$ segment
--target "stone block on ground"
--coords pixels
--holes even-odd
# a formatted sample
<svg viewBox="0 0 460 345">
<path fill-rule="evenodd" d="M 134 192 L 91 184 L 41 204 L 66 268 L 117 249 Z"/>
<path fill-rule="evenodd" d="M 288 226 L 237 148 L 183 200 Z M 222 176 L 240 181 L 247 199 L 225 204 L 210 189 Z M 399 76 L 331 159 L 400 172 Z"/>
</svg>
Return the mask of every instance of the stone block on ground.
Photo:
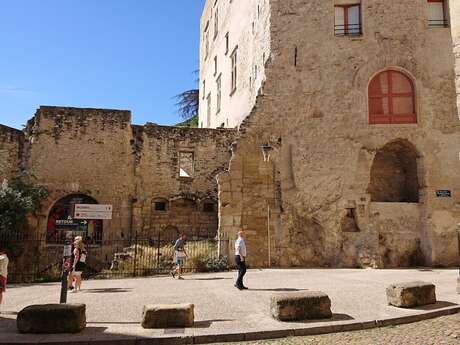
<svg viewBox="0 0 460 345">
<path fill-rule="evenodd" d="M 82 304 L 47 304 L 43 305 L 32 305 L 23 309 L 18 313 L 17 320 L 17 328 L 20 333 L 42 334 L 73 333 L 78 333 L 85 329 L 86 325 L 86 305 Z"/>
<path fill-rule="evenodd" d="M 331 301 L 325 293 L 317 291 L 306 291 L 304 292 L 278 293 L 271 296 L 271 313 L 274 318 L 283 321 L 299 321 L 311 319 L 323 319 L 332 317 L 331 306 Z"/>
<path fill-rule="evenodd" d="M 405 308 L 409 308 L 431 304 L 437 303 L 436 302 L 435 284 L 424 282 L 418 281 L 413 282 L 393 284 L 386 288 L 386 292 L 388 304 L 393 306 Z"/>
<path fill-rule="evenodd" d="M 176 328 L 193 327 L 194 323 L 194 304 L 173 304 L 171 305 L 145 305 L 143 309 L 142 327 L 147 329 L 156 328 Z"/>
<path fill-rule="evenodd" d="M 460 294 L 460 275 L 457 279 L 457 293 Z"/>
</svg>

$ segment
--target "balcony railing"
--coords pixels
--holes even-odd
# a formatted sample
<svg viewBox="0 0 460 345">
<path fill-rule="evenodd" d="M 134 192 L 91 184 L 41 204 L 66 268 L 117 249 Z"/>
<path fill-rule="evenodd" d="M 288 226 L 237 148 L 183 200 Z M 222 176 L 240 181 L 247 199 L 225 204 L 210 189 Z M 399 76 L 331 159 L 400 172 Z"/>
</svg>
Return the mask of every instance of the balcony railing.
<svg viewBox="0 0 460 345">
<path fill-rule="evenodd" d="M 437 20 L 429 20 L 429 27 L 447 28 L 448 26 L 448 21 L 445 19 L 439 19 Z"/>
<path fill-rule="evenodd" d="M 361 23 L 357 24 L 337 25 L 335 25 L 335 36 L 358 36 L 362 35 L 362 27 Z"/>
</svg>

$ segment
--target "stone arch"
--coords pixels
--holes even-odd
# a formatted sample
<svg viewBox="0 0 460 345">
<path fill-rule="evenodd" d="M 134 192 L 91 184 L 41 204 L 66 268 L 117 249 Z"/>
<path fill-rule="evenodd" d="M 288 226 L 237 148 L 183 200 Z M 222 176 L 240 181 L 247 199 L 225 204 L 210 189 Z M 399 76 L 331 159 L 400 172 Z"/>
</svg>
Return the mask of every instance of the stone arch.
<svg viewBox="0 0 460 345">
<path fill-rule="evenodd" d="M 387 144 L 377 151 L 372 164 L 368 192 L 373 202 L 394 202 L 419 203 L 419 191 L 420 187 L 418 175 L 418 169 L 417 162 L 418 154 L 416 149 L 409 141 L 400 139 Z"/>
<path fill-rule="evenodd" d="M 85 219 L 74 219 L 75 207 L 76 204 L 98 204 L 97 200 L 87 194 L 75 193 L 63 197 L 57 200 L 50 209 L 48 214 L 46 239 L 48 243 L 60 243 L 64 241 L 69 232 L 76 236 L 78 235 L 83 237 L 86 243 L 93 244 L 100 243 L 102 240 L 103 228 L 103 220 Z"/>
<path fill-rule="evenodd" d="M 163 230 L 161 234 L 161 237 L 167 241 L 171 242 L 172 241 L 178 238 L 178 237 L 180 233 L 179 229 L 175 226 L 171 225 L 167 225 Z"/>
</svg>

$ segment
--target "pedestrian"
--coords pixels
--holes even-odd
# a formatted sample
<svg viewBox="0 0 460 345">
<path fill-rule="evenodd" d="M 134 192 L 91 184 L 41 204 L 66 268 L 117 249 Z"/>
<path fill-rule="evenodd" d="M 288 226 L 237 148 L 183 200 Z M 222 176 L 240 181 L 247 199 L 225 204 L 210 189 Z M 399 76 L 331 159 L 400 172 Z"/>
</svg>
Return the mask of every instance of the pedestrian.
<svg viewBox="0 0 460 345">
<path fill-rule="evenodd" d="M 74 293 L 81 290 L 82 274 L 86 266 L 86 262 L 87 254 L 83 240 L 81 236 L 76 236 L 74 242 L 73 261 L 73 265 L 72 276 L 75 281 L 75 285 L 72 291 Z"/>
<path fill-rule="evenodd" d="M 235 260 L 238 270 L 238 277 L 236 282 L 234 286 L 240 290 L 247 290 L 248 288 L 244 286 L 243 279 L 246 273 L 247 268 L 246 267 L 246 263 L 247 251 L 245 241 L 244 239 L 245 235 L 243 230 L 238 232 L 238 237 L 235 243 Z"/>
<path fill-rule="evenodd" d="M 182 279 L 183 268 L 185 265 L 186 259 L 188 255 L 185 249 L 186 241 L 186 236 L 185 234 L 181 234 L 179 238 L 176 241 L 173 248 L 174 248 L 175 254 L 175 262 L 176 266 L 175 268 L 171 273 L 172 277 L 175 278 L 176 274 L 178 275 L 178 279 Z"/>
<path fill-rule="evenodd" d="M 8 268 L 9 260 L 7 254 L 1 248 L 0 251 L 0 307 L 2 303 L 3 294 L 6 290 L 7 280 Z"/>
</svg>

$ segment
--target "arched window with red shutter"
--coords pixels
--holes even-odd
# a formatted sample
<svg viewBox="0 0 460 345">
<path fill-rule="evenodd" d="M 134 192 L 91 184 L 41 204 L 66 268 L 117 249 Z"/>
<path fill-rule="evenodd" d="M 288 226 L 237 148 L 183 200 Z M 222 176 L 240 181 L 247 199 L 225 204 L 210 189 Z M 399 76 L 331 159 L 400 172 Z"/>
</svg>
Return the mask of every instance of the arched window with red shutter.
<svg viewBox="0 0 460 345">
<path fill-rule="evenodd" d="M 402 72 L 394 70 L 386 70 L 377 74 L 371 81 L 368 88 L 369 108 L 369 124 L 404 124 L 417 123 L 415 88 L 411 79 Z"/>
</svg>

